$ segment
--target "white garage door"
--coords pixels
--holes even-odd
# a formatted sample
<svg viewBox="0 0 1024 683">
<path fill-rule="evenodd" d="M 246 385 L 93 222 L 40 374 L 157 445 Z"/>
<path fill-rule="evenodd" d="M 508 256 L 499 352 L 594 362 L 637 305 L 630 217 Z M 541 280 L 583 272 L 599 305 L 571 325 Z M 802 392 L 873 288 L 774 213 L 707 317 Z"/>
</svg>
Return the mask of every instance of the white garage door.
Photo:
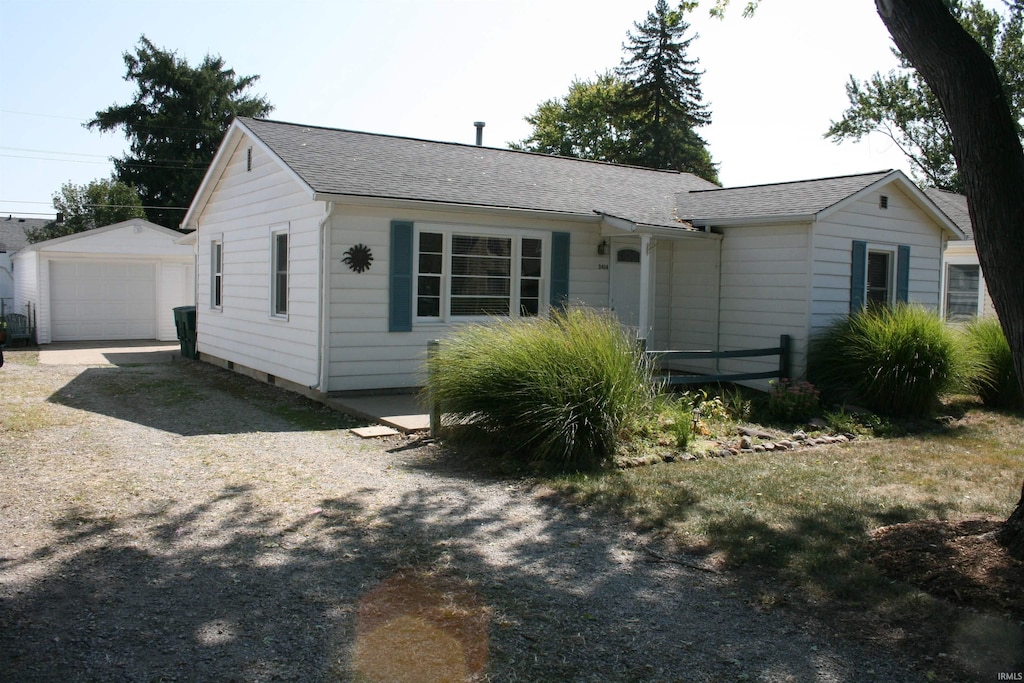
<svg viewBox="0 0 1024 683">
<path fill-rule="evenodd" d="M 155 312 L 155 264 L 100 261 L 50 262 L 51 322 L 53 341 L 73 341 L 135 339 L 154 339 L 156 335 Z"/>
</svg>

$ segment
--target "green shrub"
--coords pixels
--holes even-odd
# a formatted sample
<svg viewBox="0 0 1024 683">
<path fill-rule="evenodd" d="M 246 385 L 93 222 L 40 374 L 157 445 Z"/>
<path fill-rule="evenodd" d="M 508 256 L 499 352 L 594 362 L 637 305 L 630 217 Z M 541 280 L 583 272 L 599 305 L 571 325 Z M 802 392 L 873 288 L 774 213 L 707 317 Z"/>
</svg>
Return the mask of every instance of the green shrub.
<svg viewBox="0 0 1024 683">
<path fill-rule="evenodd" d="M 916 305 L 899 305 L 894 307 L 871 307 L 862 312 L 838 319 L 811 340 L 808 355 L 808 378 L 818 386 L 827 400 L 837 403 L 857 404 L 883 415 L 898 417 L 923 417 L 931 413 L 942 394 L 962 388 L 970 371 L 970 360 L 954 332 L 941 321 L 936 314 Z"/>
<path fill-rule="evenodd" d="M 974 379 L 975 387 L 984 404 L 989 407 L 1016 410 L 1024 409 L 1024 400 L 1008 343 L 998 319 L 991 317 L 974 320 L 966 326 L 965 331 L 968 345 L 978 359 L 978 371 Z"/>
<path fill-rule="evenodd" d="M 774 421 L 789 423 L 805 422 L 818 415 L 820 407 L 820 392 L 810 382 L 785 378 L 770 381 L 770 390 L 768 395 L 767 416 Z"/>
<path fill-rule="evenodd" d="M 588 468 L 612 459 L 621 436 L 650 410 L 654 392 L 649 365 L 638 346 L 613 317 L 586 309 L 573 309 L 544 319 L 516 320 L 503 319 L 461 327 L 427 361 L 427 390 L 444 416 L 452 425 L 471 425 L 486 432 L 518 458 L 566 469 Z"/>
</svg>

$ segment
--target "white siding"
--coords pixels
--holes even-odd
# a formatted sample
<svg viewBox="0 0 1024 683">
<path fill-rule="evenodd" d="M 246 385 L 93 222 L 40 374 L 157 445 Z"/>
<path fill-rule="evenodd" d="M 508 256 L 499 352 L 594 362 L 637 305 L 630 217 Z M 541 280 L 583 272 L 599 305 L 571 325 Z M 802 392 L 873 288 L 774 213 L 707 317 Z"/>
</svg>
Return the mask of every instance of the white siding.
<svg viewBox="0 0 1024 683">
<path fill-rule="evenodd" d="M 814 294 L 811 315 L 812 334 L 822 328 L 835 318 L 849 313 L 852 244 L 854 240 L 865 241 L 870 245 L 891 246 L 910 245 L 910 268 L 909 301 L 939 311 L 942 239 L 939 228 L 896 186 L 891 184 L 858 198 L 814 225 L 813 248 L 814 261 L 813 282 Z M 888 208 L 882 209 L 879 205 L 880 195 L 888 196 Z"/>
<path fill-rule="evenodd" d="M 672 288 L 673 276 L 673 251 L 674 241 L 660 239 L 655 242 L 654 283 L 654 302 L 653 329 L 648 344 L 648 348 L 655 349 L 663 349 L 670 348 L 673 294 Z"/>
<path fill-rule="evenodd" d="M 536 219 L 472 213 L 401 209 L 384 209 L 361 206 L 335 206 L 330 224 L 329 255 L 329 345 L 328 391 L 345 391 L 417 387 L 423 385 L 422 367 L 429 341 L 445 337 L 461 323 L 414 322 L 411 332 L 389 332 L 390 225 L 393 220 L 411 221 L 421 225 L 495 229 L 515 234 L 519 231 L 548 235 L 553 232 L 570 232 L 570 264 L 569 299 L 572 304 L 605 308 L 608 304 L 608 270 L 599 268 L 609 257 L 598 255 L 599 229 L 596 223 Z M 374 256 L 371 269 L 356 274 L 341 261 L 346 250 L 356 244 L 368 246 Z M 545 257 L 543 307 L 549 299 L 550 252 Z"/>
<path fill-rule="evenodd" d="M 157 263 L 158 272 L 157 279 L 157 340 L 172 341 L 177 339 L 177 332 L 173 313 L 173 309 L 180 306 L 191 305 L 195 302 L 194 287 L 195 281 L 193 263 Z"/>
<path fill-rule="evenodd" d="M 34 251 L 23 251 L 16 254 L 12 260 L 14 283 L 14 305 L 20 312 L 28 303 L 34 307 L 37 318 L 37 341 L 43 343 L 42 332 L 43 321 L 40 316 L 40 308 L 41 298 L 39 289 L 40 285 L 39 270 L 39 253 Z"/>
<path fill-rule="evenodd" d="M 782 334 L 790 335 L 792 343 L 791 374 L 798 376 L 804 372 L 804 357 L 808 335 L 809 287 L 809 227 L 805 224 L 787 224 L 723 229 L 720 302 L 719 347 L 721 351 L 777 347 Z M 764 372 L 778 368 L 778 356 L 765 356 L 748 359 L 723 359 L 718 363 L 721 372 Z M 765 386 L 767 382 L 758 382 L 757 386 Z"/>
<path fill-rule="evenodd" d="M 712 238 L 694 238 L 676 241 L 670 244 L 671 254 L 671 276 L 668 287 L 670 297 L 670 310 L 667 321 L 667 341 L 660 348 L 675 350 L 714 350 L 717 345 L 719 275 L 719 252 L 722 241 Z M 713 372 L 712 364 L 696 361 L 690 361 L 677 365 L 695 372 Z"/>
<path fill-rule="evenodd" d="M 254 146 L 252 171 L 246 171 L 247 141 L 237 146 L 199 219 L 199 238 L 197 260 L 197 351 L 305 386 L 318 385 L 319 284 L 319 224 L 325 213 L 325 204 L 312 201 L 308 191 L 277 163 Z M 289 225 L 289 309 L 287 318 L 271 317 L 271 226 Z M 211 241 L 217 239 L 223 243 L 223 305 L 220 311 L 211 308 L 210 289 Z"/>
</svg>

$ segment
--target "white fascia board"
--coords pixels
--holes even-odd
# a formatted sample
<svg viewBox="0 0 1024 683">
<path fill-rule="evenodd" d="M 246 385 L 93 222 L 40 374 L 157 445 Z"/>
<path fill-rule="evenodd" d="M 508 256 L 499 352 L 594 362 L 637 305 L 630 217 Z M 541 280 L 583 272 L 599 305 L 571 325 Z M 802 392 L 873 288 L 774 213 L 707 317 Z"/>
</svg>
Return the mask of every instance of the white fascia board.
<svg viewBox="0 0 1024 683">
<path fill-rule="evenodd" d="M 792 214 L 790 215 L 777 215 L 742 217 L 726 218 L 717 219 L 713 218 L 704 218 L 692 221 L 694 227 L 708 228 L 717 227 L 730 227 L 757 226 L 771 224 L 811 223 L 819 218 L 814 214 Z"/>
<path fill-rule="evenodd" d="M 705 239 L 720 240 L 723 235 L 688 228 L 689 223 L 681 223 L 680 227 L 662 226 L 638 223 L 607 214 L 600 214 L 603 228 L 601 233 L 602 237 L 613 237 L 624 232 L 630 234 L 647 235 L 680 239 Z"/>
<path fill-rule="evenodd" d="M 568 220 L 596 223 L 600 222 L 601 217 L 594 214 L 484 205 L 450 203 L 439 201 L 337 194 L 314 192 L 313 201 L 332 202 L 336 205 L 361 206 L 384 208 L 418 209 L 459 213 L 482 213 L 496 215 L 507 215 L 512 214 L 529 218 Z"/>
</svg>

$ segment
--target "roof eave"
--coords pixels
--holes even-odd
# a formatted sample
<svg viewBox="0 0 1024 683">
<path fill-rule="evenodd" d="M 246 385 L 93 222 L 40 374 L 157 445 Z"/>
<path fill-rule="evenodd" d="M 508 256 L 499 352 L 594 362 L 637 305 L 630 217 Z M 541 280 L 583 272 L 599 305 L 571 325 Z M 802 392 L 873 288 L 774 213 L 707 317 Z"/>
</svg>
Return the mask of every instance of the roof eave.
<svg viewBox="0 0 1024 683">
<path fill-rule="evenodd" d="M 593 223 L 600 222 L 600 216 L 590 212 L 580 212 L 521 207 L 466 203 L 457 203 L 426 198 L 409 198 L 322 192 L 313 192 L 314 201 L 332 202 L 336 204 L 407 208 L 426 208 L 462 213 L 471 212 L 497 214 L 506 214 L 513 211 L 516 215 L 546 219 L 556 218 L 564 220 L 578 220 Z"/>
<path fill-rule="evenodd" d="M 689 219 L 690 223 L 697 228 L 753 226 L 771 224 L 804 223 L 813 223 L 817 218 L 817 214 L 786 214 L 784 215 L 765 215 L 737 217 L 706 217 Z"/>
</svg>

